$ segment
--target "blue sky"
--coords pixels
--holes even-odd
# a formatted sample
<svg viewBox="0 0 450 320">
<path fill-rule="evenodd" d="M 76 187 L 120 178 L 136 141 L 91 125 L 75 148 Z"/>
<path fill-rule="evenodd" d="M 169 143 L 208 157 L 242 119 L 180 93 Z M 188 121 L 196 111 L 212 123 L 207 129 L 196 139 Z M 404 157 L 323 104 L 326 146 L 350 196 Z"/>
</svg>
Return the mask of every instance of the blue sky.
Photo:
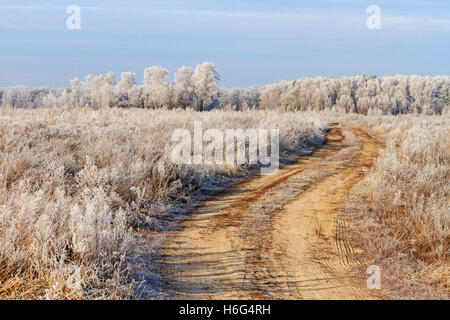
<svg viewBox="0 0 450 320">
<path fill-rule="evenodd" d="M 226 87 L 260 85 L 282 80 L 291 80 L 308 76 L 339 76 L 363 74 L 376 74 L 380 76 L 392 74 L 450 75 L 450 1 L 390 0 L 349 1 L 333 0 L 295 1 L 239 0 L 194 0 L 190 1 L 170 0 L 145 1 L 141 0 L 91 0 L 54 0 L 14 1 L 0 0 L 0 87 L 19 85 L 61 87 L 69 85 L 69 80 L 75 77 L 84 78 L 88 73 L 99 74 L 114 71 L 118 75 L 125 71 L 136 72 L 138 82 L 142 80 L 144 68 L 153 65 L 165 66 L 172 74 L 182 64 L 194 66 L 202 61 L 210 61 L 216 64 L 222 77 L 221 85 Z M 66 25 L 67 15 L 66 8 L 70 5 L 78 5 L 81 9 L 81 30 L 67 30 Z M 381 30 L 370 30 L 365 26 L 368 15 L 365 10 L 370 4 L 381 7 Z"/>
</svg>

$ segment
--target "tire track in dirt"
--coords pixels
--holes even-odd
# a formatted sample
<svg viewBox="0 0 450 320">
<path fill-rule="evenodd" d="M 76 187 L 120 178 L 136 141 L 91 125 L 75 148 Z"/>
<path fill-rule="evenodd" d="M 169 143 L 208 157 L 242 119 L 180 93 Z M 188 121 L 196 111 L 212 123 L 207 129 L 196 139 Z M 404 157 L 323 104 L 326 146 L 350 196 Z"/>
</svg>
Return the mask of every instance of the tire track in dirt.
<svg viewBox="0 0 450 320">
<path fill-rule="evenodd" d="M 200 204 L 195 211 L 186 218 L 180 230 L 174 232 L 167 244 L 160 262 L 166 285 L 165 289 L 172 298 L 179 299 L 373 299 L 381 298 L 365 288 L 365 282 L 354 277 L 351 269 L 353 248 L 343 240 L 347 222 L 341 211 L 348 191 L 364 177 L 364 167 L 370 167 L 379 150 L 379 142 L 360 128 L 335 128 L 328 131 L 324 144 L 315 148 L 311 155 L 300 157 L 296 163 L 282 167 L 276 174 L 252 178 Z"/>
</svg>

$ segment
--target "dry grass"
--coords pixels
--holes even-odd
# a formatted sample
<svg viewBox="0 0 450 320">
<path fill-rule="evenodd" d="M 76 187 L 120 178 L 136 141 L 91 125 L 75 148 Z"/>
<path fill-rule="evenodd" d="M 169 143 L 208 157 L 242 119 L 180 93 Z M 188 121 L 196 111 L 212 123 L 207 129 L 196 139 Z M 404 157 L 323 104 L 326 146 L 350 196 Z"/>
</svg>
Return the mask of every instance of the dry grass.
<svg viewBox="0 0 450 320">
<path fill-rule="evenodd" d="M 192 130 L 193 120 L 202 120 L 204 128 L 280 128 L 281 152 L 290 152 L 309 147 L 321 140 L 323 123 L 339 121 L 348 124 L 369 126 L 387 138 L 386 151 L 382 153 L 363 183 L 363 193 L 353 198 L 353 239 L 364 251 L 371 263 L 382 266 L 384 287 L 387 294 L 395 298 L 449 298 L 439 288 L 448 291 L 450 226 L 449 197 L 449 136 L 450 123 L 446 114 L 440 117 L 412 116 L 365 116 L 329 112 L 320 114 L 255 111 L 236 112 L 218 111 L 207 112 L 130 109 L 105 109 L 71 108 L 27 110 L 0 108 L 0 294 L 1 298 L 52 299 L 110 299 L 135 297 L 135 286 L 129 273 L 136 247 L 140 247 L 142 229 L 147 230 L 158 243 L 158 236 L 167 226 L 171 213 L 190 204 L 205 190 L 219 189 L 250 173 L 252 168 L 245 166 L 174 165 L 170 160 L 170 136 L 175 127 Z M 144 250 L 151 250 L 149 243 Z"/>
<path fill-rule="evenodd" d="M 375 164 L 374 170 L 367 176 L 371 183 L 370 196 L 371 209 L 378 212 L 379 217 L 390 225 L 397 227 L 399 232 L 403 234 L 400 238 L 411 243 L 419 258 L 426 261 L 446 261 L 450 256 L 450 208 L 449 204 L 450 192 L 449 184 L 450 178 L 450 123 L 445 127 L 438 126 L 432 122 L 420 122 L 414 124 L 401 135 L 398 140 L 389 140 L 385 150 Z"/>
<path fill-rule="evenodd" d="M 286 152 L 308 147 L 321 139 L 323 126 L 316 116 L 304 113 L 282 113 L 259 111 L 233 112 L 218 111 L 199 113 L 192 111 L 177 111 L 130 109 L 102 109 L 72 108 L 23 110 L 2 108 L 0 114 L 0 292 L 1 298 L 50 299 L 112 299 L 134 297 L 133 284 L 129 277 L 129 259 L 138 240 L 138 228 L 142 227 L 155 232 L 164 229 L 164 219 L 175 207 L 185 205 L 203 190 L 222 187 L 237 177 L 246 175 L 252 169 L 247 166 L 233 166 L 175 165 L 170 160 L 170 135 L 175 128 L 192 128 L 193 120 L 203 120 L 203 128 L 280 128 L 280 150 Z"/>
<path fill-rule="evenodd" d="M 364 250 L 372 264 L 380 265 L 383 270 L 383 285 L 387 295 L 401 299 L 448 299 L 450 291 L 450 272 L 448 265 L 450 254 L 450 183 L 450 122 L 448 117 L 429 117 L 403 116 L 401 117 L 374 117 L 366 119 L 367 124 L 387 138 L 386 149 L 382 152 L 362 184 L 359 193 L 352 197 L 353 207 L 349 210 L 355 223 L 353 227 L 353 240 Z"/>
</svg>

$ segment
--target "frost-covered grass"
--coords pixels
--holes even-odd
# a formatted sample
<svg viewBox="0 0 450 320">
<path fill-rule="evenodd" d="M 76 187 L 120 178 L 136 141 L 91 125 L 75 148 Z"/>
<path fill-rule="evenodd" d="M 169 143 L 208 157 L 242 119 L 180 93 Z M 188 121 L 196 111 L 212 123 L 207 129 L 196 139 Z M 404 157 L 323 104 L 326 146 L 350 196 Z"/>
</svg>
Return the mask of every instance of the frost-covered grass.
<svg viewBox="0 0 450 320">
<path fill-rule="evenodd" d="M 363 119 L 359 117 L 348 121 L 364 122 L 386 138 L 386 146 L 363 182 L 362 194 L 352 198 L 357 205 L 351 210 L 354 222 L 354 238 L 368 255 L 371 263 L 379 265 L 383 268 L 383 287 L 391 297 L 403 299 L 448 299 L 450 291 L 450 269 L 448 264 L 450 257 L 450 131 L 450 119 L 446 116 L 410 116 L 386 117 L 374 116 Z"/>
<path fill-rule="evenodd" d="M 172 131 L 178 127 L 192 130 L 193 120 L 202 120 L 204 128 L 230 129 L 235 128 L 280 128 L 280 148 L 283 153 L 309 147 L 322 137 L 324 126 L 317 116 L 306 113 L 283 113 L 260 111 L 230 112 L 220 111 L 207 112 L 130 109 L 107 109 L 95 110 L 84 108 L 30 109 L 25 110 L 2 108 L 0 112 L 0 297 L 5 298 L 41 299 L 126 298 L 133 295 L 133 286 L 128 277 L 129 258 L 136 243 L 137 228 L 163 229 L 161 219 L 177 206 L 183 206 L 204 190 L 219 187 L 249 173 L 251 168 L 244 166 L 175 165 L 170 160 L 171 145 L 170 138 Z"/>
<path fill-rule="evenodd" d="M 60 108 L 56 109 L 20 109 L 0 108 L 0 297 L 35 299 L 50 298 L 67 299 L 135 297 L 136 291 L 129 275 L 130 267 L 140 243 L 139 230 L 149 230 L 156 240 L 174 211 L 182 211 L 205 190 L 219 189 L 252 172 L 249 166 L 174 165 L 170 160 L 171 145 L 170 136 L 175 128 L 192 129 L 194 120 L 202 120 L 203 129 L 280 128 L 280 148 L 282 152 L 290 152 L 309 147 L 323 136 L 324 123 L 340 121 L 343 125 L 368 126 L 387 138 L 386 147 L 364 181 L 368 191 L 360 199 L 354 219 L 358 242 L 374 262 L 383 266 L 384 285 L 391 291 L 393 297 L 411 297 L 412 287 L 421 288 L 422 297 L 442 297 L 417 284 L 425 277 L 432 286 L 446 286 L 448 275 L 450 213 L 449 208 L 449 136 L 450 124 L 448 116 L 362 116 L 353 114 L 252 111 L 237 112 L 219 111 L 203 112 L 172 110 Z"/>
<path fill-rule="evenodd" d="M 377 127 L 388 131 L 389 139 L 386 144 L 386 148 L 377 160 L 373 169 L 368 176 L 371 187 L 370 199 L 372 209 L 376 211 L 382 219 L 399 231 L 402 238 L 410 242 L 420 258 L 429 261 L 447 261 L 450 257 L 450 195 L 450 120 L 446 117 L 426 117 L 422 118 L 410 116 L 390 124 L 382 124 Z"/>
</svg>

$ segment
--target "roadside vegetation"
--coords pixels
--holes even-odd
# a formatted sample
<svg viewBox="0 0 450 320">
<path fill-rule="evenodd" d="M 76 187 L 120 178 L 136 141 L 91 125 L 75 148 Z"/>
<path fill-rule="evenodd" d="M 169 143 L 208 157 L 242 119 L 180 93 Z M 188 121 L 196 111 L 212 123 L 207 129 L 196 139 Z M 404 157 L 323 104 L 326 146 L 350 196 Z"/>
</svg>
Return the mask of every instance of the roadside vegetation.
<svg viewBox="0 0 450 320">
<path fill-rule="evenodd" d="M 448 117 L 429 117 L 404 116 L 400 117 L 375 117 L 367 119 L 368 125 L 386 138 L 386 146 L 363 181 L 356 195 L 351 196 L 352 207 L 349 211 L 353 221 L 353 240 L 359 247 L 364 249 L 367 259 L 383 268 L 384 288 L 389 297 L 404 299 L 418 299 L 449 298 L 450 290 L 450 271 L 448 262 L 450 258 L 450 140 L 450 122 Z"/>
</svg>

